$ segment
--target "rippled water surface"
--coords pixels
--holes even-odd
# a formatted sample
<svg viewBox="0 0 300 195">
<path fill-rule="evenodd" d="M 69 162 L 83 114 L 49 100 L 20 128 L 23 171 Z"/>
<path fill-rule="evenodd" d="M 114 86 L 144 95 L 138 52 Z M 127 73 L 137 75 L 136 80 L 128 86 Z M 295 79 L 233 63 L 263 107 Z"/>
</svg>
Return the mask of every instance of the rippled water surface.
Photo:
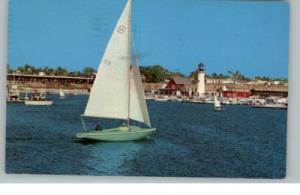
<svg viewBox="0 0 300 195">
<path fill-rule="evenodd" d="M 73 139 L 75 133 L 81 130 L 80 116 L 83 112 L 87 101 L 87 96 L 69 96 L 65 99 L 60 99 L 56 96 L 51 96 L 55 102 L 53 106 L 37 107 L 20 104 L 8 104 L 7 111 L 6 173 L 58 174 L 103 175 L 150 176 L 214 177 L 281 178 L 285 176 L 286 144 L 286 133 L 287 111 L 271 109 L 256 109 L 245 106 L 226 106 L 225 112 L 214 112 L 213 105 L 147 101 L 152 124 L 158 130 L 152 139 L 133 142 L 109 142 L 87 143 L 78 142 Z M 102 124 L 107 127 L 117 125 L 122 121 L 113 121 L 101 120 Z M 91 126 L 95 121 L 87 120 L 87 126 Z"/>
</svg>

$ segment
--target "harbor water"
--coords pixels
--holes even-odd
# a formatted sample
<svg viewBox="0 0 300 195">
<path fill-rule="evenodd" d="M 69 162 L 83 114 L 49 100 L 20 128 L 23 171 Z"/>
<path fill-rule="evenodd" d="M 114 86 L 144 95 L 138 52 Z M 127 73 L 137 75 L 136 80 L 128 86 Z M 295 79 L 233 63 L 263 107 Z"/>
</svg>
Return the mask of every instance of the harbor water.
<svg viewBox="0 0 300 195">
<path fill-rule="evenodd" d="M 149 139 L 131 142 L 80 142 L 74 139 L 75 132 L 82 131 L 80 116 L 84 111 L 88 97 L 83 95 L 71 96 L 61 99 L 57 95 L 48 96 L 55 101 L 52 106 L 26 106 L 22 104 L 7 104 L 6 173 L 44 174 L 109 175 L 132 176 L 224 177 L 262 178 L 281 178 L 285 176 L 286 154 L 286 136 L 287 110 L 282 110 L 258 108 L 257 109 L 246 106 L 233 105 L 225 106 L 225 112 L 215 112 L 212 104 L 194 104 L 174 102 L 158 102 L 151 100 L 147 101 L 152 126 L 157 128 L 157 132 Z M 120 125 L 121 121 L 103 120 L 100 123 L 105 127 Z M 85 119 L 88 127 L 94 128 L 95 119 Z"/>
</svg>

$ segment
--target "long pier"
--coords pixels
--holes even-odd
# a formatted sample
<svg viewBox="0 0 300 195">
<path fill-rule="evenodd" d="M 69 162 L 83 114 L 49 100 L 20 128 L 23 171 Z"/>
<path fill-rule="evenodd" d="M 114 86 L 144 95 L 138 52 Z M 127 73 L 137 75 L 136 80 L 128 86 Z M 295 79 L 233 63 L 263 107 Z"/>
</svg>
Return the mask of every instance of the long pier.
<svg viewBox="0 0 300 195">
<path fill-rule="evenodd" d="M 8 83 L 14 82 L 18 84 L 21 88 L 23 87 L 38 88 L 42 87 L 53 88 L 74 89 L 91 89 L 89 88 L 93 85 L 94 77 L 89 78 L 83 77 L 58 76 L 54 75 L 37 75 L 17 74 L 7 74 L 7 79 Z"/>
</svg>

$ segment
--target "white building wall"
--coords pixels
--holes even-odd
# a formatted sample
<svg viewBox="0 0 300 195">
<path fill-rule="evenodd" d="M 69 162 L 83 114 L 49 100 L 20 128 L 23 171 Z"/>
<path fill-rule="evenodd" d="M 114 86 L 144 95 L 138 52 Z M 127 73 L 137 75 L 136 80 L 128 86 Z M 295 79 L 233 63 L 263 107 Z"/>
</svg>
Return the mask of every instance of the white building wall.
<svg viewBox="0 0 300 195">
<path fill-rule="evenodd" d="M 205 75 L 204 71 L 200 71 L 198 72 L 198 76 L 197 91 L 198 97 L 204 97 L 205 93 Z"/>
</svg>

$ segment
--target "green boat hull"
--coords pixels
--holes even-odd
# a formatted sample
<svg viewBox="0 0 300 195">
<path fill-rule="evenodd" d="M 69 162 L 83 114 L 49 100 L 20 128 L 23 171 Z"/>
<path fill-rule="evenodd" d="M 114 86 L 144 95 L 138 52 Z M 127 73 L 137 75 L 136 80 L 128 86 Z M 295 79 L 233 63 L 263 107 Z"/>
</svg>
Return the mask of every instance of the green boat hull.
<svg viewBox="0 0 300 195">
<path fill-rule="evenodd" d="M 130 126 L 129 128 L 127 127 L 121 127 L 109 129 L 105 129 L 101 131 L 88 131 L 76 133 L 75 137 L 78 139 L 92 140 L 95 141 L 129 141 L 140 140 L 145 138 L 149 136 L 154 132 L 157 130 L 154 128 L 142 128 L 135 126 Z"/>
</svg>

